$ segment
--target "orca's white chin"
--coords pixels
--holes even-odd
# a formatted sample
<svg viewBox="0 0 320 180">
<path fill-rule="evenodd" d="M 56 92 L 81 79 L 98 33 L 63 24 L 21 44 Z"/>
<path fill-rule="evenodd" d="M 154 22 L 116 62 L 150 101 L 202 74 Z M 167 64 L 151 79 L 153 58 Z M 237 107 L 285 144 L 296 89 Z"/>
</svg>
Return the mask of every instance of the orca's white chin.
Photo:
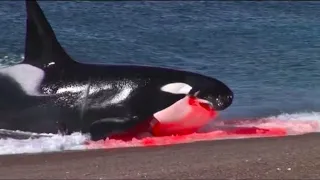
<svg viewBox="0 0 320 180">
<path fill-rule="evenodd" d="M 186 96 L 172 105 L 167 108 L 160 111 L 154 114 L 154 116 L 157 120 L 157 122 L 152 128 L 152 132 L 154 136 L 159 136 L 179 134 L 186 134 L 193 133 L 205 125 L 210 121 L 214 119 L 217 114 L 212 105 L 209 101 L 188 96 Z"/>
</svg>

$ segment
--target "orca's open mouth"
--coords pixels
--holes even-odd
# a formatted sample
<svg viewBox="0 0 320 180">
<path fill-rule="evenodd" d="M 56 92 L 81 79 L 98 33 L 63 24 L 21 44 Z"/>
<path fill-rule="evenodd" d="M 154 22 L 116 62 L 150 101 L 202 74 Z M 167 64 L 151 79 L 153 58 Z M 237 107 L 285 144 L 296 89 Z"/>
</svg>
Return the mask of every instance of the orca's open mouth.
<svg viewBox="0 0 320 180">
<path fill-rule="evenodd" d="M 205 103 L 201 103 L 200 101 L 199 105 L 205 109 L 209 111 L 214 110 L 215 110 L 212 104 Z"/>
<path fill-rule="evenodd" d="M 192 105 L 198 105 L 203 108 L 209 111 L 214 111 L 215 109 L 213 104 L 207 100 L 198 98 L 196 97 L 191 97 L 189 100 L 189 104 Z"/>
<path fill-rule="evenodd" d="M 205 100 L 199 99 L 198 101 L 200 106 L 209 111 L 215 110 L 214 106 L 213 105 L 211 102 Z"/>
</svg>

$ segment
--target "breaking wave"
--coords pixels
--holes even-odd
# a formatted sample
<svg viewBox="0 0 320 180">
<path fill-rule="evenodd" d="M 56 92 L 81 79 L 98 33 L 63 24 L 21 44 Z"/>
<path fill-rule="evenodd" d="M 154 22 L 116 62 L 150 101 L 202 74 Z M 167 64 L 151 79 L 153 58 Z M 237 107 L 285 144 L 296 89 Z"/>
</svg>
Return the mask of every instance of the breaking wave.
<svg viewBox="0 0 320 180">
<path fill-rule="evenodd" d="M 309 113 L 305 113 L 285 114 L 252 120 L 224 121 L 217 122 L 207 127 L 203 133 L 198 133 L 182 136 L 158 137 L 149 137 L 142 139 L 133 139 L 132 141 L 126 142 L 119 140 L 109 140 L 92 143 L 87 144 L 89 137 L 80 133 L 74 133 L 68 136 L 54 135 L 47 135 L 47 137 L 34 138 L 19 140 L 10 138 L 4 139 L 0 139 L 0 155 L 9 154 L 36 153 L 53 152 L 71 150 L 76 150 L 97 149 L 102 148 L 107 149 L 112 148 L 135 147 L 160 145 L 164 145 L 184 143 L 188 143 L 196 141 L 229 139 L 240 138 L 258 137 L 263 135 L 256 134 L 256 136 L 248 136 L 245 134 L 232 135 L 222 128 L 232 125 L 238 127 L 247 127 L 252 126 L 260 128 L 273 129 L 269 135 L 281 136 L 286 135 L 296 135 L 314 132 L 319 132 L 320 128 L 319 124 L 320 122 L 320 112 L 313 112 Z M 287 133 L 282 133 L 284 129 Z"/>
<path fill-rule="evenodd" d="M 19 55 L 12 53 L 6 53 L 4 54 L 0 53 L 0 68 L 16 64 L 24 60 L 24 56 L 23 54 Z"/>
</svg>

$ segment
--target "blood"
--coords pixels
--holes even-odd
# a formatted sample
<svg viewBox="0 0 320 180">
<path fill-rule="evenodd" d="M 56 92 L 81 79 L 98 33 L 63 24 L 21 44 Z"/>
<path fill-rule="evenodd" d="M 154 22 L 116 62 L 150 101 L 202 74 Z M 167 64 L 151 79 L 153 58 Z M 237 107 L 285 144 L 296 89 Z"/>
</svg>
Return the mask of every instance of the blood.
<svg viewBox="0 0 320 180">
<path fill-rule="evenodd" d="M 149 119 L 143 122 L 138 124 L 134 127 L 129 129 L 125 132 L 114 134 L 110 136 L 109 135 L 109 139 L 112 139 L 125 141 L 129 141 L 133 140 L 131 139 L 136 137 L 140 134 L 144 132 L 148 132 L 149 130 L 151 121 L 155 120 L 152 118 Z"/>
<path fill-rule="evenodd" d="M 183 135 L 168 136 L 156 137 L 148 137 L 140 139 L 133 138 L 129 141 L 124 141 L 120 139 L 108 139 L 104 141 L 95 142 L 91 142 L 87 144 L 88 149 L 94 149 L 98 148 L 107 149 L 113 148 L 134 147 L 149 147 L 169 145 L 197 142 L 198 141 L 208 141 L 226 139 L 233 139 L 259 137 L 280 137 L 289 135 L 285 128 L 277 127 L 272 128 L 244 127 L 237 127 L 227 130 L 216 130 L 211 132 L 203 133 L 195 133 Z"/>
<path fill-rule="evenodd" d="M 160 137 L 153 137 L 141 139 L 140 142 L 141 146 L 153 146 L 166 145 L 175 144 L 188 143 L 196 141 L 202 141 L 215 140 L 233 138 L 239 138 L 262 137 L 276 137 L 284 136 L 288 135 L 286 129 L 282 128 L 270 128 L 266 129 L 254 127 L 239 127 L 231 130 L 217 131 L 210 132 L 208 133 L 196 133 L 185 135 L 170 136 Z M 108 144 L 107 142 L 106 145 Z"/>
<path fill-rule="evenodd" d="M 171 107 L 177 110 L 173 113 L 179 113 L 184 114 L 178 118 L 180 119 L 161 120 L 157 121 L 152 128 L 152 134 L 158 137 L 162 136 L 179 135 L 185 135 L 197 132 L 198 129 L 207 124 L 215 119 L 217 115 L 217 111 L 216 111 L 207 105 L 198 101 L 196 97 L 187 97 L 185 100 L 187 104 L 183 104 L 183 99 L 182 102 L 178 102 Z M 180 106 L 188 106 L 188 109 L 183 112 L 179 112 L 178 110 L 185 109 L 187 109 Z"/>
<path fill-rule="evenodd" d="M 162 113 L 166 113 L 165 116 L 161 116 L 164 118 L 159 120 L 154 117 L 151 117 L 148 119 L 127 130 L 126 132 L 122 132 L 109 136 L 110 139 L 114 139 L 118 140 L 129 141 L 133 138 L 138 137 L 140 133 L 148 132 L 154 136 L 159 137 L 163 136 L 178 135 L 185 135 L 195 133 L 200 128 L 211 120 L 212 120 L 217 116 L 217 112 L 213 109 L 207 105 L 203 103 L 199 103 L 195 97 L 185 97 L 168 108 Z M 184 110 L 183 115 L 173 118 L 169 115 L 173 113 L 171 112 L 178 113 L 179 110 Z"/>
</svg>

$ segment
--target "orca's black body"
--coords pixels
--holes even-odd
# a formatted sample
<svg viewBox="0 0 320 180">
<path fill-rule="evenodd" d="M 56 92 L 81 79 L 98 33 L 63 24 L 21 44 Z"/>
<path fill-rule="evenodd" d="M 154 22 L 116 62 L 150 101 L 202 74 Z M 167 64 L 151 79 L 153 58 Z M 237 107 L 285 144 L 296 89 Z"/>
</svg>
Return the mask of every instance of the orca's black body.
<svg viewBox="0 0 320 180">
<path fill-rule="evenodd" d="M 26 1 L 27 19 L 27 26 L 24 61 L 19 64 L 0 69 L 0 129 L 18 130 L 41 133 L 58 133 L 56 132 L 71 133 L 77 131 L 90 132 L 94 140 L 106 137 L 111 131 L 124 131 L 149 118 L 156 112 L 166 108 L 185 96 L 183 93 L 172 93 L 161 90 L 162 87 L 171 83 L 184 83 L 193 88 L 187 94 L 192 95 L 198 91 L 198 96 L 211 102 L 215 110 L 223 110 L 232 104 L 233 93 L 226 85 L 216 79 L 195 73 L 165 68 L 144 66 L 122 65 L 87 64 L 76 62 L 66 53 L 57 40 L 53 31 L 36 1 Z"/>
</svg>

